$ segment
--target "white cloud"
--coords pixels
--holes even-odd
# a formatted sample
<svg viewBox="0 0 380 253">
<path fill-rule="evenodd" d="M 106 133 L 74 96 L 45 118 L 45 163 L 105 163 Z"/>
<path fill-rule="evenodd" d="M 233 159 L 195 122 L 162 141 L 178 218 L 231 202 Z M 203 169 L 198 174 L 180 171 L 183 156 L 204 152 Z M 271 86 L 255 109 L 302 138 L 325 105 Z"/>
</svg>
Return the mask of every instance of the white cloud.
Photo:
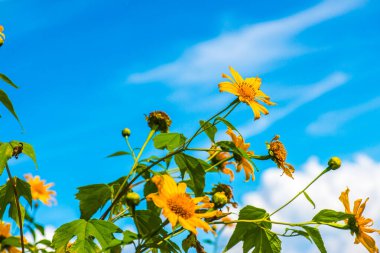
<svg viewBox="0 0 380 253">
<path fill-rule="evenodd" d="M 380 97 L 377 97 L 372 100 L 368 102 L 352 107 L 341 110 L 333 111 L 326 113 L 322 115 L 314 122 L 308 125 L 306 132 L 312 135 L 322 136 L 327 135 L 334 135 L 338 129 L 341 129 L 344 124 L 353 119 L 363 114 L 379 108 L 380 108 Z"/>
<path fill-rule="evenodd" d="M 344 84 L 348 81 L 348 76 L 343 73 L 338 72 L 332 74 L 328 76 L 324 79 L 303 89 L 298 89 L 303 93 L 300 93 L 297 99 L 290 103 L 286 106 L 278 109 L 271 108 L 270 113 L 270 117 L 264 117 L 259 120 L 255 122 L 251 120 L 244 125 L 239 127 L 241 133 L 247 138 L 253 135 L 264 131 L 274 123 L 288 115 L 303 105 L 316 99 L 328 92 L 339 87 Z"/>
<path fill-rule="evenodd" d="M 271 21 L 250 25 L 233 32 L 224 33 L 213 39 L 196 44 L 185 51 L 182 56 L 173 62 L 166 64 L 144 72 L 131 74 L 128 78 L 128 83 L 144 83 L 158 81 L 173 85 L 202 85 L 215 85 L 215 77 L 226 71 L 227 65 L 231 65 L 240 71 L 246 72 L 253 70 L 261 72 L 265 71 L 277 61 L 281 61 L 300 54 L 305 50 L 303 48 L 292 42 L 293 37 L 306 29 L 332 18 L 342 15 L 358 7 L 364 1 L 326 0 L 310 8 L 287 17 Z"/>
<path fill-rule="evenodd" d="M 338 200 L 339 195 L 347 186 L 351 189 L 350 196 L 351 201 L 360 198 L 370 198 L 363 216 L 375 219 L 375 227 L 380 228 L 380 207 L 377 202 L 380 198 L 380 189 L 376 180 L 380 175 L 380 163 L 363 154 L 359 154 L 355 156 L 353 161 L 343 161 L 341 168 L 335 171 L 331 171 L 322 177 L 313 185 L 307 191 L 318 207 L 314 210 L 309 202 L 302 195 L 290 205 L 272 217 L 273 220 L 299 222 L 310 220 L 319 210 L 327 208 L 342 211 L 344 210 L 342 205 Z M 275 210 L 296 194 L 323 170 L 326 163 L 321 163 L 316 157 L 312 157 L 296 172 L 294 181 L 284 176 L 280 177 L 278 168 L 274 168 L 267 170 L 263 173 L 261 184 L 258 191 L 249 193 L 243 196 L 244 205 L 252 205 L 263 208 L 270 212 Z M 353 244 L 354 237 L 350 235 L 349 231 L 340 231 L 330 228 L 321 228 L 321 232 L 325 242 L 326 247 L 329 253 L 350 253 L 367 252 L 363 246 Z M 291 238 L 283 241 L 283 252 L 305 253 L 319 252 L 316 247 L 306 240 L 302 238 Z M 241 248 L 236 247 L 229 252 L 241 252 Z M 280 226 L 276 226 L 277 231 L 283 231 Z M 372 235 L 377 239 L 375 234 Z"/>
</svg>

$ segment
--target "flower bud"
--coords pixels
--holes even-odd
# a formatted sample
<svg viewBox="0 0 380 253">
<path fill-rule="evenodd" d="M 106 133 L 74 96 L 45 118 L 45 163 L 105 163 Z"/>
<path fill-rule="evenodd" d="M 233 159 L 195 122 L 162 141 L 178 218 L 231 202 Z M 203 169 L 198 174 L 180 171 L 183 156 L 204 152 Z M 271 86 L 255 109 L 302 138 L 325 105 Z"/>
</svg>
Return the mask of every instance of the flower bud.
<svg viewBox="0 0 380 253">
<path fill-rule="evenodd" d="M 126 196 L 127 202 L 129 205 L 133 205 L 135 206 L 139 204 L 140 202 L 140 195 L 138 193 L 134 192 L 128 192 Z"/>
<path fill-rule="evenodd" d="M 215 205 L 216 208 L 220 208 L 227 204 L 228 202 L 228 200 L 224 192 L 216 192 L 212 197 L 212 201 Z"/>
<path fill-rule="evenodd" d="M 336 157 L 332 157 L 328 162 L 328 165 L 330 169 L 335 170 L 341 167 L 341 162 L 340 158 Z"/>
<path fill-rule="evenodd" d="M 168 132 L 172 122 L 170 118 L 165 112 L 161 111 L 154 111 L 149 114 L 149 116 L 146 116 L 146 119 L 148 123 L 148 125 L 153 131 L 153 129 L 159 131 L 163 133 L 167 133 Z"/>
<path fill-rule="evenodd" d="M 128 128 L 124 128 L 122 131 L 122 136 L 125 137 L 129 137 L 131 134 L 131 130 Z"/>
</svg>

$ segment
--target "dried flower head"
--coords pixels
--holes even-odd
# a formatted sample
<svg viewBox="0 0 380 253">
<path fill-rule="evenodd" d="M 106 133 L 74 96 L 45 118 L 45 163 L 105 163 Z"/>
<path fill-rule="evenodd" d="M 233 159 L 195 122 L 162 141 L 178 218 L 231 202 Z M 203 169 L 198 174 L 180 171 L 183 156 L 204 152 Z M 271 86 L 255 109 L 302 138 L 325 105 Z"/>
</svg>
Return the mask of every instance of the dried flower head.
<svg viewBox="0 0 380 253">
<path fill-rule="evenodd" d="M 152 129 L 154 129 L 163 133 L 167 133 L 169 130 L 170 125 L 171 127 L 172 122 L 170 118 L 165 112 L 161 111 L 153 111 L 155 112 L 151 112 L 148 116 L 146 116 L 147 123 L 148 121 L 148 126 Z"/>
<path fill-rule="evenodd" d="M 268 145 L 267 143 L 268 152 L 272 159 L 276 164 L 279 168 L 281 168 L 286 175 L 292 178 L 293 178 L 293 174 L 295 170 L 293 166 L 290 164 L 286 162 L 287 154 L 287 152 L 284 145 L 281 141 L 279 141 L 280 136 L 276 135 L 271 141 Z"/>
</svg>

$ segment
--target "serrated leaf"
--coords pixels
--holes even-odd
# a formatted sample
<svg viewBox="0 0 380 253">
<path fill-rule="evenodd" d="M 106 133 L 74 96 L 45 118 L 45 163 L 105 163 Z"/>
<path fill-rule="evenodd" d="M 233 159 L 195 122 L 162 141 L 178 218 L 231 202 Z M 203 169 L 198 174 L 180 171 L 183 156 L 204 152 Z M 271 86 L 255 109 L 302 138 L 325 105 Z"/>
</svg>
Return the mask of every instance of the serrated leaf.
<svg viewBox="0 0 380 253">
<path fill-rule="evenodd" d="M 12 157 L 13 149 L 10 145 L 9 143 L 1 143 L 0 146 L 0 174 L 1 176 L 6 166 L 8 160 Z"/>
<path fill-rule="evenodd" d="M 192 182 L 193 182 L 195 195 L 198 196 L 202 195 L 205 185 L 205 171 L 209 166 L 207 163 L 202 160 L 193 157 L 182 153 L 180 153 L 175 155 L 175 161 L 179 168 L 181 172 L 182 178 L 183 178 L 185 173 L 188 173 Z"/>
<path fill-rule="evenodd" d="M 316 245 L 318 249 L 319 249 L 321 253 L 327 253 L 326 248 L 325 248 L 323 240 L 319 231 L 317 228 L 306 226 L 301 227 L 308 233 L 313 241 Z"/>
<path fill-rule="evenodd" d="M 316 206 L 314 202 L 311 198 L 306 192 L 305 190 L 303 193 L 303 194 L 305 197 L 309 202 L 310 203 L 312 204 L 314 209 L 316 208 Z"/>
<path fill-rule="evenodd" d="M 278 237 L 277 235 L 270 231 L 262 229 L 259 229 L 257 235 L 255 247 L 252 253 L 280 253 L 281 251 L 281 241 Z M 244 250 L 244 253 L 248 252 L 251 249 L 246 249 L 248 250 Z"/>
<path fill-rule="evenodd" d="M 183 134 L 177 133 L 163 133 L 156 135 L 153 139 L 154 147 L 158 149 L 166 149 L 170 151 L 172 151 L 184 144 L 186 140 L 186 138 Z"/>
<path fill-rule="evenodd" d="M 80 202 L 81 219 L 89 220 L 96 212 L 104 206 L 111 197 L 112 192 L 110 186 L 106 184 L 92 184 L 94 185 L 89 185 L 81 187 L 78 187 L 78 192 L 75 196 Z"/>
<path fill-rule="evenodd" d="M 201 128 L 203 129 L 206 134 L 214 144 L 215 141 L 215 134 L 217 133 L 217 129 L 215 125 L 214 125 L 209 122 L 208 122 L 201 120 L 200 123 Z"/>
<path fill-rule="evenodd" d="M 122 151 L 118 151 L 114 153 L 107 156 L 107 158 L 120 156 L 129 155 L 130 155 L 130 152 Z"/>
<path fill-rule="evenodd" d="M 101 220 L 93 220 L 87 221 L 83 219 L 79 219 L 63 225 L 56 230 L 52 242 L 55 249 L 57 253 L 65 253 L 68 242 L 73 238 L 76 237 L 76 241 L 72 244 L 71 248 L 70 248 L 72 252 L 81 253 L 95 253 L 99 251 L 98 246 L 93 242 L 94 237 L 104 249 L 114 238 L 114 233 L 123 232 L 116 225 L 110 222 Z"/>
<path fill-rule="evenodd" d="M 4 91 L 0 89 L 0 101 L 6 108 L 14 117 L 19 123 L 20 123 L 19 119 L 16 113 L 12 103 L 8 96 Z"/>
<path fill-rule="evenodd" d="M 318 222 L 337 222 L 343 220 L 345 220 L 353 216 L 352 214 L 348 214 L 348 213 L 334 211 L 334 210 L 333 210 L 326 209 L 322 210 L 314 216 L 312 220 Z"/>
<path fill-rule="evenodd" d="M 4 74 L 0 73 L 0 79 L 4 81 L 6 83 L 10 85 L 15 88 L 18 88 L 18 86 L 17 86 L 12 82 L 10 78 L 9 78 Z"/>
<path fill-rule="evenodd" d="M 32 197 L 30 189 L 30 185 L 26 182 L 14 176 L 13 180 L 8 180 L 7 183 L 0 188 L 0 219 L 2 219 L 5 211 L 8 205 L 10 205 L 9 212 L 9 216 L 14 219 L 17 224 L 19 224 L 16 202 L 14 193 L 14 189 L 12 183 L 14 179 L 16 183 L 16 187 L 18 194 L 19 198 L 23 197 L 28 203 L 31 208 L 32 204 Z M 24 221 L 25 211 L 24 207 L 20 204 L 22 221 Z"/>
<path fill-rule="evenodd" d="M 25 142 L 14 140 L 10 142 L 9 142 L 12 147 L 14 147 L 22 143 L 23 147 L 22 153 L 26 155 L 30 158 L 31 158 L 34 163 L 37 169 L 38 167 L 38 166 L 35 152 L 33 146 L 30 144 Z"/>
</svg>

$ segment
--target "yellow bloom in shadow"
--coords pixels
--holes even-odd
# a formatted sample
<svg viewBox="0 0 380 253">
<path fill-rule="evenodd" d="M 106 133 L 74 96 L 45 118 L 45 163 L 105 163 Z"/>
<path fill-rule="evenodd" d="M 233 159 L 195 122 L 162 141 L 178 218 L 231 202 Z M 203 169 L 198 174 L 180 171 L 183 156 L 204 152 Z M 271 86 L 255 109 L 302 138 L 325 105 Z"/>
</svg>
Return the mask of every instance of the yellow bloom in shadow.
<svg viewBox="0 0 380 253">
<path fill-rule="evenodd" d="M 4 42 L 5 38 L 5 36 L 3 32 L 4 28 L 1 24 L 0 26 L 0 45 L 1 47 Z"/>
<path fill-rule="evenodd" d="M 210 218 L 219 216 L 222 212 L 218 211 L 200 212 L 200 209 L 213 207 L 213 203 L 209 203 L 208 197 L 201 197 L 191 198 L 186 192 L 186 184 L 182 182 L 177 185 L 177 184 L 171 176 L 165 175 L 159 176 L 157 175 L 152 178 L 152 182 L 154 182 L 158 188 L 158 192 L 147 195 L 147 200 L 152 200 L 156 206 L 162 208 L 163 214 L 170 222 L 173 228 L 179 223 L 184 228 L 197 235 L 197 227 L 201 228 L 206 232 L 210 231 L 214 232 L 208 223 L 200 218 Z M 201 202 L 205 202 L 202 205 L 196 205 Z"/>
<path fill-rule="evenodd" d="M 51 183 L 45 184 L 45 180 L 41 180 L 39 176 L 34 177 L 30 174 L 26 174 L 28 175 L 24 175 L 24 176 L 31 187 L 32 198 L 36 200 L 39 200 L 46 205 L 50 206 L 55 200 L 53 196 L 55 196 L 57 192 L 48 189 L 54 185 L 55 184 Z"/>
<path fill-rule="evenodd" d="M 230 169 L 226 167 L 231 164 L 232 165 L 236 166 L 234 162 L 227 161 L 228 158 L 232 158 L 231 157 L 230 153 L 222 151 L 219 147 L 213 146 L 212 146 L 210 151 L 209 152 L 211 159 L 212 165 L 214 165 L 218 164 L 217 167 L 217 169 L 221 171 L 223 173 L 230 176 L 230 181 L 232 182 L 234 179 L 234 172 Z M 223 162 L 222 163 L 223 160 L 227 160 Z"/>
<path fill-rule="evenodd" d="M 279 135 L 276 135 L 271 141 L 268 145 L 269 154 L 278 167 L 282 169 L 285 174 L 293 179 L 293 174 L 295 170 L 293 166 L 290 164 L 286 162 L 287 154 L 287 152 L 284 145 L 280 140 L 279 142 Z"/>
<path fill-rule="evenodd" d="M 11 227 L 10 223 L 4 223 L 2 220 L 0 223 L 0 235 L 1 241 L 7 238 L 12 236 L 10 232 Z M 21 251 L 15 247 L 11 246 L 3 246 L 3 250 L 0 252 L 4 253 L 8 252 L 9 253 L 20 253 Z M 24 241 L 26 241 L 25 239 Z"/>
<path fill-rule="evenodd" d="M 370 253 L 378 253 L 379 251 L 376 245 L 375 241 L 372 237 L 367 234 L 375 232 L 380 233 L 380 230 L 377 230 L 370 227 L 373 225 L 373 220 L 369 218 L 364 218 L 362 215 L 365 208 L 367 202 L 369 198 L 367 198 L 363 203 L 361 198 L 354 202 L 353 210 L 351 212 L 349 199 L 348 195 L 350 190 L 348 188 L 343 192 L 341 194 L 339 199 L 343 204 L 345 208 L 345 212 L 349 214 L 353 214 L 354 215 L 353 219 L 348 219 L 347 222 L 351 230 L 351 234 L 355 234 L 356 236 L 355 240 L 355 244 L 361 243 Z"/>
<path fill-rule="evenodd" d="M 243 169 L 244 169 L 246 181 L 248 181 L 252 176 L 252 180 L 254 180 L 254 169 L 252 165 L 249 160 L 245 158 L 240 156 L 238 158 L 235 154 L 236 168 L 238 173 L 239 172 Z M 229 129 L 225 132 L 231 137 L 233 144 L 234 142 L 235 146 L 245 151 L 249 154 L 253 155 L 254 153 L 251 151 L 247 151 L 250 146 L 250 144 L 249 143 L 245 143 L 243 138 L 241 136 L 237 136 L 232 130 L 233 129 L 227 128 Z"/>
<path fill-rule="evenodd" d="M 261 104 L 258 102 L 260 101 L 268 105 L 274 105 L 276 104 L 270 101 L 270 97 L 263 92 L 260 88 L 261 84 L 261 78 L 255 77 L 247 78 L 243 79 L 240 74 L 231 67 L 229 67 L 232 77 L 226 74 L 222 74 L 222 78 L 226 78 L 230 81 L 219 82 L 219 88 L 220 92 L 228 92 L 237 96 L 241 102 L 248 104 L 253 110 L 255 120 L 260 118 L 260 113 L 269 114 L 268 110 Z"/>
</svg>

